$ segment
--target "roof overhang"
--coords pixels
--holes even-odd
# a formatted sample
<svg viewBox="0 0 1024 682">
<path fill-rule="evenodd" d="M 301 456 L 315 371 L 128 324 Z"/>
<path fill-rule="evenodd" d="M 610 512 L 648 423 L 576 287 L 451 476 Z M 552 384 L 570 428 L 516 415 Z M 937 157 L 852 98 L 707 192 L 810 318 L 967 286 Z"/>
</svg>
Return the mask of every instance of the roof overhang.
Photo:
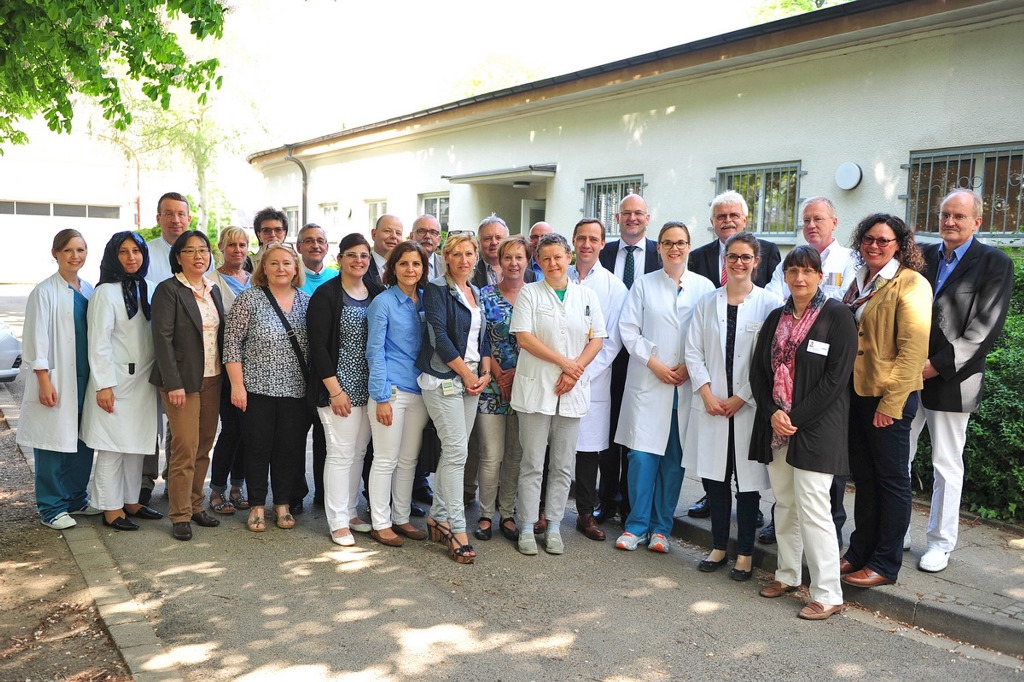
<svg viewBox="0 0 1024 682">
<path fill-rule="evenodd" d="M 523 189 L 527 189 L 532 182 L 539 181 L 544 181 L 555 176 L 557 164 L 551 163 L 549 164 L 535 164 L 526 166 L 461 174 L 441 177 L 455 184 L 480 184 L 506 186 Z"/>
</svg>

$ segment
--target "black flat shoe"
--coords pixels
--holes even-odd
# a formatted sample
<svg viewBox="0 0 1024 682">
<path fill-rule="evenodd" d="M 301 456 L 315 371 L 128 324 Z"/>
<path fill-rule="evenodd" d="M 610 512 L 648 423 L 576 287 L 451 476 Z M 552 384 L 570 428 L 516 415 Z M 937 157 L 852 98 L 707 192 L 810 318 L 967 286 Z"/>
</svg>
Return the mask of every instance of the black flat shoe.
<svg viewBox="0 0 1024 682">
<path fill-rule="evenodd" d="M 109 523 L 104 515 L 103 520 L 103 524 L 116 530 L 121 531 L 132 531 L 139 530 L 139 525 L 125 517 L 119 517 Z"/>
<path fill-rule="evenodd" d="M 712 572 L 716 571 L 727 563 L 728 559 L 727 555 L 718 561 L 701 560 L 698 565 L 698 569 L 702 572 Z"/>
<path fill-rule="evenodd" d="M 476 539 L 483 541 L 488 541 L 492 538 L 493 530 L 493 523 L 485 529 L 478 525 L 473 534 Z"/>
<path fill-rule="evenodd" d="M 192 532 L 190 523 L 186 521 L 187 522 L 177 522 L 173 523 L 172 531 L 172 535 L 176 540 L 183 541 L 188 541 L 192 539 Z"/>
<path fill-rule="evenodd" d="M 217 519 L 210 516 L 207 512 L 203 511 L 192 515 L 191 520 L 200 526 L 207 527 L 216 527 L 220 525 L 220 521 Z"/>
<path fill-rule="evenodd" d="M 410 505 L 410 513 L 412 517 L 422 518 L 426 516 L 426 511 L 414 503 Z"/>
<path fill-rule="evenodd" d="M 752 569 L 745 571 L 733 568 L 730 573 L 730 578 L 735 581 L 747 581 L 751 579 L 752 575 Z"/>
<path fill-rule="evenodd" d="M 149 520 L 156 520 L 161 519 L 165 516 L 163 514 L 145 505 L 144 505 L 134 512 L 126 511 L 129 516 Z"/>
<path fill-rule="evenodd" d="M 518 527 L 510 528 L 506 527 L 506 523 L 511 522 L 514 524 L 514 519 L 509 517 L 501 519 L 499 526 L 500 531 L 505 538 L 516 543 L 518 541 L 520 534 Z"/>
<path fill-rule="evenodd" d="M 707 495 L 706 495 L 688 509 L 688 516 L 696 518 L 706 518 L 710 516 L 710 506 Z"/>
</svg>

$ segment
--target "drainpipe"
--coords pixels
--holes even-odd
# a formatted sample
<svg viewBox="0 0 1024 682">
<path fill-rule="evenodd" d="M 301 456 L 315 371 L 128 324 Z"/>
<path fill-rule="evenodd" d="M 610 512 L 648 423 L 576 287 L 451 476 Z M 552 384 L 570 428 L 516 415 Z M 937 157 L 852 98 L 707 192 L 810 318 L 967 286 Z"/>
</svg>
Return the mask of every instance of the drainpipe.
<svg viewBox="0 0 1024 682">
<path fill-rule="evenodd" d="M 292 154 L 295 145 L 285 144 L 288 153 L 285 159 L 297 164 L 301 172 L 302 184 L 302 192 L 301 211 L 299 225 L 295 225 L 296 235 L 301 226 L 308 222 L 307 215 L 307 204 L 308 178 L 307 169 L 299 159 Z"/>
</svg>

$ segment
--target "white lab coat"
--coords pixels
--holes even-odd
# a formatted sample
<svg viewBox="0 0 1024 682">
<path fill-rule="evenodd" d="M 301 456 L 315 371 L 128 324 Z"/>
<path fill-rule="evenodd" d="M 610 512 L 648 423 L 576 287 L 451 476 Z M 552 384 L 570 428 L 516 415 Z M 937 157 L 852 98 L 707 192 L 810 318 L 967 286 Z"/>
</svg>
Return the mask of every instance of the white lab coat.
<svg viewBox="0 0 1024 682">
<path fill-rule="evenodd" d="M 851 249 L 842 246 L 834 240 L 820 255 L 822 259 L 822 269 L 824 277 L 821 287 L 827 297 L 841 301 L 850 285 L 855 279 L 858 268 L 857 262 Z M 785 280 L 782 263 L 780 262 L 773 273 L 772 279 L 766 284 L 766 290 L 785 299 L 789 298 L 790 292 Z"/>
<path fill-rule="evenodd" d="M 530 332 L 543 344 L 568 358 L 578 358 L 592 338 L 607 338 L 607 333 L 599 300 L 594 292 L 570 281 L 562 302 L 546 280 L 525 285 L 517 297 L 510 325 L 510 332 Z M 573 418 L 583 417 L 588 411 L 590 403 L 590 380 L 585 373 L 572 389 L 561 397 L 555 394 L 555 385 L 562 372 L 560 367 L 552 363 L 539 359 L 521 347 L 511 397 L 511 406 L 516 412 L 556 415 Z"/>
<path fill-rule="evenodd" d="M 128 454 L 151 453 L 157 438 L 157 388 L 148 381 L 154 362 L 153 338 L 150 325 L 141 308 L 132 319 L 128 318 L 120 283 L 109 283 L 98 286 L 88 306 L 90 375 L 83 413 L 81 439 L 93 449 Z M 103 388 L 113 388 L 115 400 L 114 413 L 107 413 L 96 403 L 96 392 Z M 156 285 L 149 282 L 147 287 L 150 298 Z"/>
<path fill-rule="evenodd" d="M 77 452 L 79 431 L 77 374 L 74 315 L 74 291 L 60 275 L 56 273 L 35 287 L 28 297 L 23 330 L 22 371 L 25 381 L 23 400 L 16 440 L 22 446 L 66 453 Z M 56 407 L 46 407 L 39 402 L 39 384 L 34 370 L 49 369 L 50 379 L 56 390 L 58 398 Z M 80 292 L 88 299 L 93 294 L 93 287 L 83 279 Z"/>
<path fill-rule="evenodd" d="M 728 297 L 724 286 L 702 297 L 696 306 L 686 339 L 685 358 L 693 394 L 683 458 L 683 465 L 698 477 L 718 481 L 725 481 L 729 427 L 729 420 L 724 417 L 708 415 L 698 390 L 710 381 L 712 393 L 720 399 L 728 398 L 725 354 Z M 747 403 L 733 416 L 737 484 L 740 492 L 760 491 L 770 489 L 766 465 L 748 459 L 749 445 L 756 412 L 756 406 L 749 383 L 750 366 L 757 337 L 763 322 L 771 311 L 784 304 L 777 295 L 755 286 L 737 310 L 736 335 L 733 359 L 733 393 Z"/>
<path fill-rule="evenodd" d="M 663 456 L 668 443 L 673 402 L 678 392 L 677 421 L 681 443 L 685 443 L 690 404 L 694 394 L 688 381 L 677 387 L 661 382 L 646 364 L 653 355 L 670 367 L 683 362 L 684 342 L 694 307 L 701 296 L 715 289 L 709 279 L 688 271 L 684 272 L 681 291 L 677 291 L 676 283 L 662 269 L 643 276 L 636 281 L 630 291 L 620 317 L 619 328 L 622 343 L 630 355 L 620 415 L 614 440 L 627 448 Z"/>
<path fill-rule="evenodd" d="M 622 346 L 617 324 L 628 292 L 623 282 L 597 262 L 581 282 L 578 278 L 578 273 L 574 266 L 570 271 L 570 279 L 595 292 L 600 303 L 608 334 L 598 355 L 585 371 L 591 385 L 591 400 L 589 412 L 581 419 L 576 450 L 582 452 L 599 452 L 609 447 L 609 428 L 611 416 L 611 366 Z"/>
</svg>

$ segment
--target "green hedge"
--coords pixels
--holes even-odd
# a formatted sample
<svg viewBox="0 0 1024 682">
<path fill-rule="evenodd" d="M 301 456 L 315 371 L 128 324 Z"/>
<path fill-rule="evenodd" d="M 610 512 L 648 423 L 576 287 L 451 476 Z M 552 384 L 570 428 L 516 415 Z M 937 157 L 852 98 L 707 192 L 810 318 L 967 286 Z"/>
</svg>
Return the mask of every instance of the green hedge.
<svg viewBox="0 0 1024 682">
<path fill-rule="evenodd" d="M 1015 261 L 1015 285 L 1009 313 L 1004 330 L 988 357 L 983 400 L 980 410 L 970 419 L 965 450 L 965 479 L 962 506 L 984 518 L 1024 521 L 1024 259 L 1017 257 Z M 915 487 L 928 493 L 932 487 L 931 447 L 926 433 L 919 443 L 918 454 L 913 466 Z"/>
</svg>

